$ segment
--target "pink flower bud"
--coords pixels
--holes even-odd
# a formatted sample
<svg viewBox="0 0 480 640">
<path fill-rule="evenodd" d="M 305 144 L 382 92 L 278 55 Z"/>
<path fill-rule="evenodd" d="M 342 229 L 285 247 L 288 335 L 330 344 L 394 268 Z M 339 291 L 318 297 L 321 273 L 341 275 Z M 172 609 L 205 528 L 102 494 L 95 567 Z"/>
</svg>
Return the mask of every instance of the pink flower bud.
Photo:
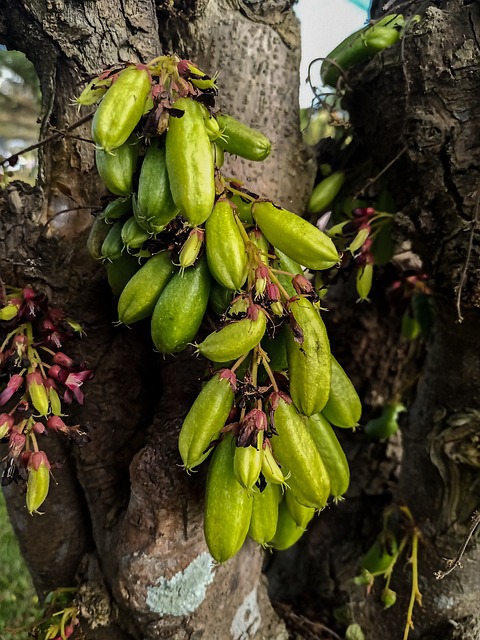
<svg viewBox="0 0 480 640">
<path fill-rule="evenodd" d="M 44 424 L 40 422 L 35 422 L 32 427 L 34 432 L 37 434 L 41 435 L 45 433 L 46 433 L 46 428 Z"/>
<path fill-rule="evenodd" d="M 46 424 L 48 428 L 54 431 L 59 431 L 67 433 L 69 428 L 59 416 L 54 415 L 48 418 Z"/>
<path fill-rule="evenodd" d="M 9 440 L 9 452 L 11 457 L 16 458 L 18 457 L 24 448 L 26 443 L 26 436 L 22 433 L 16 431 L 12 431 Z"/>
<path fill-rule="evenodd" d="M 57 364 L 54 364 L 49 368 L 48 373 L 49 377 L 59 382 L 64 383 L 68 377 L 69 372 Z"/>
<path fill-rule="evenodd" d="M 41 451 L 36 451 L 31 454 L 28 464 L 28 469 L 34 469 L 36 472 L 42 466 L 50 470 L 51 466 L 47 456 L 45 452 Z"/>
<path fill-rule="evenodd" d="M 296 274 L 292 280 L 293 285 L 297 294 L 302 295 L 309 294 L 313 292 L 314 288 L 311 282 L 301 274 Z"/>
<path fill-rule="evenodd" d="M 20 388 L 23 383 L 23 377 L 17 374 L 13 374 L 10 378 L 5 389 L 0 393 L 0 406 L 5 405 Z"/>
<path fill-rule="evenodd" d="M 53 359 L 54 364 L 59 365 L 70 371 L 71 371 L 78 367 L 74 360 L 62 352 L 55 352 Z"/>
</svg>

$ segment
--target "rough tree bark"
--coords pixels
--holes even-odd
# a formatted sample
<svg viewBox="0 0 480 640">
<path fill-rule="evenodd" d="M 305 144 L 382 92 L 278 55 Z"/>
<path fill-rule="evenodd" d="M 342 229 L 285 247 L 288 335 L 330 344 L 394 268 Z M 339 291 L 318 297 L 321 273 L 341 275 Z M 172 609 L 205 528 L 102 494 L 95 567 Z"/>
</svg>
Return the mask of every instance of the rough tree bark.
<svg viewBox="0 0 480 640">
<path fill-rule="evenodd" d="M 402 439 L 388 446 L 368 443 L 361 435 L 343 438 L 350 452 L 354 482 L 346 503 L 318 518 L 305 542 L 269 561 L 268 573 L 272 598 L 292 602 L 298 612 L 317 620 L 330 621 L 332 610 L 346 604 L 370 640 L 402 637 L 408 593 L 408 571 L 397 577 L 398 604 L 386 612 L 351 581 L 358 572 L 358 559 L 375 537 L 384 505 L 392 497 L 409 505 L 423 534 L 419 566 L 425 607 L 416 611 L 412 639 L 472 640 L 480 636 L 478 550 L 469 547 L 462 568 L 440 582 L 432 575 L 460 546 L 479 498 L 478 428 L 480 363 L 476 354 L 479 297 L 477 220 L 479 184 L 479 7 L 454 0 L 430 7 L 421 23 L 399 44 L 350 77 L 348 103 L 357 136 L 382 168 L 404 147 L 405 151 L 387 174 L 400 208 L 396 239 L 413 244 L 433 282 L 438 308 L 438 320 Z M 7 491 L 10 513 L 39 592 L 80 579 L 89 638 L 283 638 L 287 635 L 270 607 L 261 578 L 261 553 L 250 545 L 224 567 L 211 568 L 201 529 L 202 491 L 200 474 L 190 479 L 177 467 L 176 440 L 179 424 L 197 390 L 202 368 L 185 357 L 158 361 L 141 331 L 113 330 L 111 303 L 102 270 L 91 263 L 84 249 L 84 232 L 91 222 L 87 212 L 53 215 L 78 203 L 97 204 L 102 191 L 93 169 L 91 146 L 66 138 L 43 150 L 40 184 L 32 190 L 15 183 L 2 195 L 0 262 L 3 280 L 40 286 L 87 324 L 88 336 L 78 348 L 96 369 L 86 405 L 76 418 L 91 428 L 93 444 L 77 453 L 52 442 L 52 457 L 64 460 L 42 518 L 27 518 L 15 489 Z M 196 59 L 208 71 L 221 70 L 222 106 L 266 131 L 276 143 L 275 154 L 260 168 L 234 165 L 237 176 L 252 180 L 252 189 L 299 211 L 312 182 L 312 166 L 301 148 L 297 123 L 298 32 L 287 1 L 205 0 L 142 2 L 4 0 L 0 31 L 4 43 L 33 57 L 41 80 L 44 100 L 44 129 L 68 125 L 77 117 L 69 103 L 79 77 L 119 60 L 136 60 L 171 51 Z M 377 406 L 422 363 L 398 344 L 398 322 L 379 295 L 368 310 L 347 306 L 333 310 L 328 329 L 338 350 L 351 358 L 350 370 L 369 404 Z M 304 618 L 297 637 L 322 637 L 321 626 L 309 627 Z M 464 321 L 459 325 L 454 301 L 459 294 Z M 73 198 L 63 195 L 67 183 Z"/>
</svg>

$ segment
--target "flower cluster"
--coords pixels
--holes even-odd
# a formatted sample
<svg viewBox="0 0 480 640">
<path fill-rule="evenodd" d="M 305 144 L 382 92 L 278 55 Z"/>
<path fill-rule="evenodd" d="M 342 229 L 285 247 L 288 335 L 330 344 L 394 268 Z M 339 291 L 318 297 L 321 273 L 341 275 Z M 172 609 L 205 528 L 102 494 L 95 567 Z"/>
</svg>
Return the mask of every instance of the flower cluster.
<svg viewBox="0 0 480 640">
<path fill-rule="evenodd" d="M 61 309 L 50 304 L 46 295 L 35 291 L 29 286 L 22 289 L 3 289 L 0 293 L 0 441 L 8 444 L 8 452 L 3 461 L 2 485 L 15 481 L 27 481 L 26 503 L 30 513 L 36 512 L 48 494 L 50 471 L 50 462 L 45 452 L 40 450 L 38 436 L 47 436 L 50 431 L 63 433 L 80 445 L 88 442 L 88 436 L 78 425 L 70 426 L 65 423 L 63 409 L 74 401 L 83 404 L 84 396 L 81 388 L 84 382 L 93 377 L 93 372 L 85 367 L 84 363 L 75 361 L 60 350 L 65 342 L 83 332 L 80 325 L 65 315 Z"/>
</svg>

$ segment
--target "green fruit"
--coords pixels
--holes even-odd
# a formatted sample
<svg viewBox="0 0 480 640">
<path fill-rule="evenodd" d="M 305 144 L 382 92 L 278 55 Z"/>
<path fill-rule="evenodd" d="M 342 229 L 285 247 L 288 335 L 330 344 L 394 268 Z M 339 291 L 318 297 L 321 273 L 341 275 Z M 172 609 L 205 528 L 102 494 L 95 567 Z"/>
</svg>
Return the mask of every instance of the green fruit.
<svg viewBox="0 0 480 640">
<path fill-rule="evenodd" d="M 110 202 L 101 213 L 100 216 L 103 219 L 108 222 L 117 220 L 123 217 L 131 214 L 132 208 L 132 200 L 130 196 L 126 198 L 118 198 Z"/>
<path fill-rule="evenodd" d="M 150 74 L 146 68 L 137 68 L 137 66 L 130 66 L 121 72 L 107 91 L 96 111 L 92 123 L 92 136 L 96 144 L 108 153 L 124 144 L 132 133 L 143 115 L 144 106 L 151 89 L 151 79 Z"/>
<path fill-rule="evenodd" d="M 290 386 L 290 394 L 295 405 L 302 414 L 309 416 L 315 414 L 322 410 L 326 404 L 330 393 L 331 377 L 331 358 L 329 342 L 325 326 L 316 308 L 307 298 L 290 299 L 288 308 L 292 319 L 286 329 L 286 341 Z"/>
<path fill-rule="evenodd" d="M 320 413 L 307 419 L 308 427 L 318 449 L 328 474 L 330 481 L 330 494 L 336 499 L 340 498 L 347 490 L 349 485 L 350 477 L 349 465 L 344 452 L 332 428 L 328 422 Z"/>
<path fill-rule="evenodd" d="M 337 171 L 322 180 L 313 190 L 306 209 L 311 213 L 318 213 L 327 208 L 337 195 L 345 181 L 345 173 L 342 171 Z"/>
<path fill-rule="evenodd" d="M 180 431 L 178 444 L 181 457 L 185 468 L 189 470 L 202 463 L 210 453 L 210 444 L 220 436 L 220 432 L 227 420 L 234 401 L 234 390 L 231 385 L 235 378 L 227 369 L 218 372 L 205 384 L 194 402 L 183 423 Z"/>
<path fill-rule="evenodd" d="M 108 261 L 114 261 L 121 257 L 124 247 L 121 235 L 124 222 L 119 220 L 110 226 L 110 230 L 102 244 L 101 249 L 101 259 Z"/>
<path fill-rule="evenodd" d="M 240 290 L 247 276 L 247 256 L 245 243 L 235 220 L 231 204 L 225 200 L 219 200 L 215 205 L 205 224 L 205 238 L 207 262 L 212 275 L 223 287 L 236 291 Z"/>
<path fill-rule="evenodd" d="M 108 282 L 112 291 L 115 296 L 120 296 L 124 288 L 134 275 L 141 267 L 137 258 L 127 253 L 123 253 L 118 259 L 113 262 L 108 262 L 106 267 Z"/>
<path fill-rule="evenodd" d="M 288 398 L 274 392 L 271 397 L 270 402 L 273 412 L 273 426 L 277 434 L 272 436 L 271 441 L 274 456 L 281 464 L 283 473 L 288 479 L 288 484 L 298 501 L 303 505 L 321 509 L 326 505 L 330 490 L 330 484 L 327 472 L 312 436 L 303 419 Z"/>
<path fill-rule="evenodd" d="M 249 527 L 248 534 L 254 541 L 263 546 L 268 546 L 268 542 L 274 537 L 277 528 L 279 504 L 281 500 L 281 491 L 279 486 L 271 483 L 267 483 L 263 491 L 258 491 L 253 494 L 253 505 L 251 519 Z"/>
<path fill-rule="evenodd" d="M 151 323 L 151 332 L 153 341 L 157 350 L 162 353 L 173 353 L 183 350 L 194 338 L 201 324 L 208 302 L 211 280 L 205 258 L 201 258 L 196 265 L 187 269 L 182 273 L 178 272 L 170 280 L 155 305 Z"/>
<path fill-rule="evenodd" d="M 291 258 L 306 267 L 319 270 L 331 268 L 339 262 L 339 256 L 334 244 L 330 238 L 316 227 L 293 213 L 277 207 L 269 202 L 256 202 L 252 209 L 255 221 L 270 243 Z"/>
<path fill-rule="evenodd" d="M 127 197 L 131 195 L 133 177 L 136 167 L 138 155 L 138 144 L 135 136 L 130 136 L 126 142 L 112 151 L 108 152 L 98 146 L 95 151 L 95 157 L 97 170 L 102 180 L 108 189 L 113 193 L 120 196 Z"/>
<path fill-rule="evenodd" d="M 338 427 L 347 428 L 352 428 L 358 425 L 362 411 L 361 403 L 357 393 L 351 381 L 341 366 L 335 358 L 331 355 L 331 381 L 329 397 L 327 403 L 322 410 L 322 413 L 329 422 Z"/>
<path fill-rule="evenodd" d="M 204 341 L 197 345 L 198 351 L 205 357 L 214 362 L 224 362 L 237 359 L 246 354 L 260 342 L 266 330 L 266 317 L 262 310 L 257 310 L 255 319 L 246 318 L 229 324 L 220 330 L 209 335 Z"/>
<path fill-rule="evenodd" d="M 171 262 L 169 253 L 165 251 L 150 258 L 136 273 L 125 286 L 118 302 L 118 314 L 120 322 L 128 325 L 146 318 L 151 315 L 162 292 L 172 277 L 175 269 Z"/>
<path fill-rule="evenodd" d="M 206 221 L 212 211 L 215 197 L 214 166 L 210 141 L 205 126 L 201 105 L 189 98 L 181 98 L 174 105 L 175 112 L 184 112 L 181 117 L 169 116 L 169 127 L 166 137 L 166 162 L 172 197 L 182 214 L 192 226 L 197 226 Z"/>
<path fill-rule="evenodd" d="M 227 115 L 218 115 L 217 118 L 222 134 L 220 138 L 216 141 L 218 145 L 230 153 L 247 159 L 253 161 L 262 161 L 266 159 L 270 153 L 271 149 L 271 143 L 263 134 L 238 121 L 232 117 Z"/>
<path fill-rule="evenodd" d="M 398 41 L 400 34 L 398 27 L 403 27 L 405 23 L 402 14 L 391 14 L 384 17 L 373 25 L 365 27 L 347 37 L 330 53 L 326 57 L 321 67 L 321 79 L 324 84 L 335 87 L 341 73 L 347 71 L 355 66 L 371 59 L 376 53 Z"/>
<path fill-rule="evenodd" d="M 135 217 L 139 225 L 148 232 L 154 234 L 158 233 L 177 215 L 179 211 L 172 198 L 167 170 L 165 149 L 153 143 L 148 149 L 142 163 L 140 173 L 137 193 L 134 197 L 134 209 Z"/>
<path fill-rule="evenodd" d="M 252 497 L 240 486 L 235 477 L 233 466 L 235 443 L 231 436 L 226 436 L 224 440 L 218 444 L 213 454 L 210 464 L 206 483 L 204 529 L 205 537 L 210 553 L 217 562 L 225 562 L 239 551 L 243 544 L 247 535 L 251 518 L 253 503 Z"/>
<path fill-rule="evenodd" d="M 291 515 L 297 526 L 305 530 L 308 524 L 315 514 L 315 508 L 305 506 L 297 500 L 293 492 L 289 488 L 285 492 L 285 499 L 287 507 Z"/>
<path fill-rule="evenodd" d="M 292 546 L 299 540 L 305 531 L 303 528 L 298 526 L 292 516 L 288 508 L 285 499 L 279 504 L 277 528 L 274 536 L 270 543 L 273 548 L 279 550 L 285 550 Z"/>
<path fill-rule="evenodd" d="M 90 229 L 89 236 L 87 240 L 87 248 L 92 258 L 96 260 L 102 259 L 102 247 L 104 242 L 112 229 L 112 225 L 107 223 L 101 216 L 97 216 L 94 220 L 92 227 Z"/>
<path fill-rule="evenodd" d="M 123 226 L 121 234 L 122 240 L 128 251 L 140 249 L 145 242 L 149 239 L 150 235 L 143 228 L 139 226 L 134 216 L 132 216 L 127 220 L 126 220 Z"/>
</svg>

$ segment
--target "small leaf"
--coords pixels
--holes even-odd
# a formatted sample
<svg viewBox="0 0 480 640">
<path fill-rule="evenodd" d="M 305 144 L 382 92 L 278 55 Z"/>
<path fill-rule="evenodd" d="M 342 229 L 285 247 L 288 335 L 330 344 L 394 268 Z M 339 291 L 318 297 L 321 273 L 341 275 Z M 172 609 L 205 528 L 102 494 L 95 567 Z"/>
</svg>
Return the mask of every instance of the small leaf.
<svg viewBox="0 0 480 640">
<path fill-rule="evenodd" d="M 345 635 L 345 640 L 365 640 L 365 636 L 359 624 L 355 623 L 348 626 Z"/>
</svg>

